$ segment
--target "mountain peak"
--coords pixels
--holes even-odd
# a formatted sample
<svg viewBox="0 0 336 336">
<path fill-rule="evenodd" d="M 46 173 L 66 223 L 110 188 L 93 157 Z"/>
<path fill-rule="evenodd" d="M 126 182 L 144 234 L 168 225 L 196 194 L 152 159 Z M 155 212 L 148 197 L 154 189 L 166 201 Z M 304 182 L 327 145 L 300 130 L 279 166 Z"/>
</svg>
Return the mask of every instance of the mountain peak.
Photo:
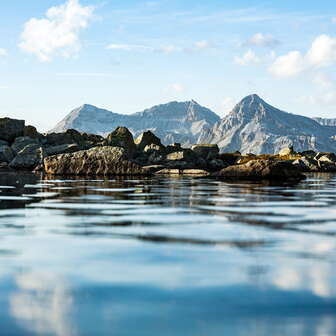
<svg viewBox="0 0 336 336">
<path fill-rule="evenodd" d="M 252 104 L 253 103 L 261 103 L 265 102 L 260 98 L 260 96 L 256 94 L 252 94 L 247 96 L 241 100 L 241 104 L 244 103 Z"/>
</svg>

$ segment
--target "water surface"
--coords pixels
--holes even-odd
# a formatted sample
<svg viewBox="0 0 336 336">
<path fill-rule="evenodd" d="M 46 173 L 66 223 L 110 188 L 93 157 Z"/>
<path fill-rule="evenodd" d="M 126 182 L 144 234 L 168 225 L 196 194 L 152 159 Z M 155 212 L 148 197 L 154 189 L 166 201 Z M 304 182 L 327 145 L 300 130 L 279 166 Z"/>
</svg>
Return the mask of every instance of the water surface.
<svg viewBox="0 0 336 336">
<path fill-rule="evenodd" d="M 323 336 L 336 335 L 336 240 L 336 175 L 316 174 L 299 184 L 228 183 L 205 178 L 87 179 L 45 178 L 30 174 L 0 174 L 0 315 L 1 335 L 236 335 L 240 336 L 315 335 Z"/>
</svg>

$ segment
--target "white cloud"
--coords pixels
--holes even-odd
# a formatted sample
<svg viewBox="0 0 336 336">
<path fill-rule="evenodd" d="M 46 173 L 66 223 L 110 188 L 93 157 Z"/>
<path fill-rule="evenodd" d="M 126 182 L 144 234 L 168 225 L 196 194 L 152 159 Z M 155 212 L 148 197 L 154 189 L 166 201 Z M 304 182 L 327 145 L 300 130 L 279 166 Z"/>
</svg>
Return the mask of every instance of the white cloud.
<svg viewBox="0 0 336 336">
<path fill-rule="evenodd" d="M 333 86 L 333 82 L 331 78 L 325 73 L 321 72 L 319 72 L 315 74 L 313 78 L 313 83 L 321 87 L 325 88 L 329 88 Z"/>
<path fill-rule="evenodd" d="M 266 47 L 271 48 L 275 47 L 280 44 L 280 41 L 275 38 L 271 35 L 269 34 L 257 33 L 254 35 L 249 39 L 242 44 L 246 46 L 257 47 Z"/>
<path fill-rule="evenodd" d="M 298 102 L 305 104 L 314 105 L 334 106 L 336 103 L 336 91 L 334 90 L 330 90 L 326 92 L 325 93 L 314 96 L 315 95 L 303 96 L 302 96 L 298 98 Z"/>
<path fill-rule="evenodd" d="M 0 89 L 8 89 L 10 87 L 6 86 L 1 86 L 0 84 Z"/>
<path fill-rule="evenodd" d="M 231 97 L 225 97 L 222 101 L 220 105 L 220 110 L 222 113 L 224 115 L 231 111 L 234 107 L 236 103 L 236 101 Z"/>
<path fill-rule="evenodd" d="M 159 52 L 167 54 L 170 54 L 175 52 L 180 51 L 180 50 L 181 49 L 176 46 L 172 44 L 168 45 L 161 46 L 159 47 L 154 49 L 155 52 Z"/>
<path fill-rule="evenodd" d="M 245 66 L 253 64 L 257 64 L 261 62 L 261 60 L 252 50 L 248 50 L 243 56 L 239 57 L 237 55 L 234 60 L 236 64 L 243 66 Z"/>
<path fill-rule="evenodd" d="M 292 51 L 285 55 L 279 57 L 275 59 L 274 63 L 270 66 L 269 71 L 277 77 L 289 77 L 294 76 L 306 70 L 320 68 L 329 66 L 336 63 L 336 38 L 331 37 L 327 35 L 319 35 L 313 42 L 309 50 L 304 54 L 298 51 Z"/>
<path fill-rule="evenodd" d="M 3 57 L 8 55 L 8 53 L 6 49 L 2 48 L 0 48 L 0 57 Z"/>
<path fill-rule="evenodd" d="M 177 93 L 182 93 L 185 89 L 185 88 L 182 84 L 178 83 L 173 83 L 175 84 L 170 85 L 170 89 L 176 92 Z"/>
<path fill-rule="evenodd" d="M 336 17 L 334 17 L 331 19 L 332 23 L 336 24 Z"/>
<path fill-rule="evenodd" d="M 68 0 L 67 2 L 59 6 L 49 8 L 46 13 L 46 17 L 41 19 L 33 18 L 26 22 L 21 37 L 22 40 L 19 46 L 23 51 L 36 55 L 42 61 L 50 61 L 54 56 L 59 55 L 69 57 L 77 53 L 81 47 L 81 43 L 79 37 L 81 30 L 85 29 L 88 25 L 93 16 L 94 7 L 90 6 L 81 6 L 78 0 Z"/>
</svg>

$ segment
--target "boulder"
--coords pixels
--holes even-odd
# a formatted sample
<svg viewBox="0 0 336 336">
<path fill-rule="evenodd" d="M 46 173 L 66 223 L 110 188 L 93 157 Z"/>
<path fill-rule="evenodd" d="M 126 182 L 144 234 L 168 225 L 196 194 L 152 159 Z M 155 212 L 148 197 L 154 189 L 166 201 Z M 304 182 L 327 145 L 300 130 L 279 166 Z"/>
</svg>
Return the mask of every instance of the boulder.
<svg viewBox="0 0 336 336">
<path fill-rule="evenodd" d="M 194 162 L 198 159 L 197 156 L 192 150 L 188 149 L 183 149 L 183 150 L 176 152 L 171 153 L 166 156 L 166 160 L 169 161 L 185 161 Z"/>
<path fill-rule="evenodd" d="M 302 172 L 315 172 L 319 171 L 319 168 L 318 161 L 310 158 L 308 157 L 301 157 L 301 158 L 294 161 L 293 164 L 294 165 L 298 167 Z"/>
<path fill-rule="evenodd" d="M 291 146 L 290 147 L 286 147 L 280 150 L 279 155 L 280 156 L 289 156 L 294 155 L 297 153 L 293 150 L 295 149 Z"/>
<path fill-rule="evenodd" d="M 23 131 L 23 135 L 24 137 L 28 137 L 36 139 L 40 139 L 43 138 L 43 135 L 39 133 L 35 127 L 30 125 L 28 125 L 24 127 Z"/>
<path fill-rule="evenodd" d="M 79 145 L 83 149 L 87 149 L 93 146 L 96 146 L 103 143 L 104 139 L 102 136 L 98 135 L 83 133 L 78 132 L 77 130 L 70 129 L 62 133 L 50 133 L 46 135 L 46 141 L 47 145 L 55 146 L 60 145 L 71 144 L 75 143 Z"/>
<path fill-rule="evenodd" d="M 232 153 L 223 153 L 219 154 L 218 158 L 224 162 L 224 164 L 229 165 L 233 165 L 237 163 L 242 157 L 242 156 L 239 152 L 236 152 Z"/>
<path fill-rule="evenodd" d="M 137 175 L 146 173 L 139 165 L 127 160 L 127 155 L 125 149 L 118 147 L 105 146 L 103 147 L 95 147 L 88 150 L 84 150 L 72 153 L 62 154 L 48 157 L 44 159 L 44 168 L 46 173 L 56 175 L 85 175 L 89 176 L 100 175 Z"/>
<path fill-rule="evenodd" d="M 34 144 L 35 145 L 39 144 L 39 140 L 35 138 L 32 138 L 28 136 L 24 136 L 20 137 L 17 137 L 13 143 L 11 147 L 14 152 L 17 153 L 18 153 L 26 147 L 26 146 Z"/>
<path fill-rule="evenodd" d="M 9 146 L 9 143 L 7 141 L 3 140 L 0 139 L 0 146 Z"/>
<path fill-rule="evenodd" d="M 215 159 L 211 160 L 208 164 L 209 168 L 214 171 L 217 171 L 222 169 L 228 166 L 221 160 L 217 159 Z"/>
<path fill-rule="evenodd" d="M 191 148 L 192 151 L 197 155 L 207 160 L 211 160 L 216 158 L 218 156 L 219 152 L 219 148 L 217 144 L 202 144 L 198 145 L 193 145 Z"/>
<path fill-rule="evenodd" d="M 299 180 L 305 178 L 305 176 L 301 174 L 299 168 L 288 161 L 278 161 L 266 159 L 262 159 L 258 160 L 252 160 L 244 164 L 237 165 L 228 167 L 223 169 L 215 175 L 221 178 L 233 179 L 250 180 L 288 180 L 292 179 Z"/>
<path fill-rule="evenodd" d="M 151 145 L 146 145 L 145 149 L 144 147 L 144 152 L 149 153 L 157 152 L 161 152 L 164 151 L 165 147 L 161 145 L 162 146 L 154 144 L 149 144 Z"/>
<path fill-rule="evenodd" d="M 149 145 L 153 144 L 157 145 L 162 146 L 161 140 L 150 131 L 147 131 L 143 133 L 135 139 L 135 143 L 137 146 L 138 150 L 143 151 L 146 146 Z"/>
<path fill-rule="evenodd" d="M 14 157 L 14 154 L 12 150 L 9 146 L 5 145 L 0 145 L 0 163 L 8 163 L 12 161 Z"/>
<path fill-rule="evenodd" d="M 317 154 L 315 151 L 311 150 L 306 150 L 308 151 L 304 151 L 299 154 L 302 155 L 302 156 L 310 158 L 314 158 Z"/>
<path fill-rule="evenodd" d="M 335 163 L 336 161 L 336 155 L 333 153 L 319 153 L 315 156 L 315 160 L 326 162 Z"/>
<path fill-rule="evenodd" d="M 15 137 L 23 136 L 23 132 L 25 124 L 25 120 L 20 120 L 8 118 L 0 118 L 0 139 L 10 142 L 14 141 Z"/>
<path fill-rule="evenodd" d="M 43 160 L 45 154 L 43 149 L 40 145 L 36 144 L 31 144 L 29 145 L 28 145 L 18 153 L 16 157 L 10 162 L 9 167 L 14 169 L 21 170 L 19 169 L 26 170 L 30 170 L 34 169 L 37 165 L 41 164 Z"/>
<path fill-rule="evenodd" d="M 45 148 L 46 156 L 59 155 L 57 154 L 70 153 L 75 152 L 80 150 L 80 147 L 76 144 L 62 144 L 64 145 L 52 146 Z"/>
<path fill-rule="evenodd" d="M 133 157 L 133 156 L 136 151 L 136 146 L 134 142 L 133 136 L 129 130 L 125 127 L 117 127 L 113 132 L 109 134 L 106 138 L 105 144 L 109 146 L 120 147 L 124 148 L 126 153 L 129 157 Z"/>
<path fill-rule="evenodd" d="M 336 172 L 336 164 L 335 162 L 325 161 L 320 161 L 320 160 L 318 161 L 319 169 L 322 172 Z"/>
</svg>

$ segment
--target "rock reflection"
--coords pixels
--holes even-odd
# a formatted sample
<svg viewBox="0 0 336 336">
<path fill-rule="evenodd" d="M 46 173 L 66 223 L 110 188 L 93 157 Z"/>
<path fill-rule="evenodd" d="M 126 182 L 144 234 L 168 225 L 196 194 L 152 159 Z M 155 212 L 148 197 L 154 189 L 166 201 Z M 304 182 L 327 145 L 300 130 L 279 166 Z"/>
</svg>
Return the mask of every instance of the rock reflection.
<svg viewBox="0 0 336 336">
<path fill-rule="evenodd" d="M 70 317 L 73 303 L 71 293 L 65 282 L 60 278 L 49 273 L 29 272 L 31 273 L 23 273 L 16 276 L 17 292 L 10 296 L 10 308 L 11 314 L 18 322 L 18 323 L 31 332 L 42 335 L 50 334 L 58 336 L 69 335 L 76 335 L 75 329 L 71 325 Z"/>
</svg>

